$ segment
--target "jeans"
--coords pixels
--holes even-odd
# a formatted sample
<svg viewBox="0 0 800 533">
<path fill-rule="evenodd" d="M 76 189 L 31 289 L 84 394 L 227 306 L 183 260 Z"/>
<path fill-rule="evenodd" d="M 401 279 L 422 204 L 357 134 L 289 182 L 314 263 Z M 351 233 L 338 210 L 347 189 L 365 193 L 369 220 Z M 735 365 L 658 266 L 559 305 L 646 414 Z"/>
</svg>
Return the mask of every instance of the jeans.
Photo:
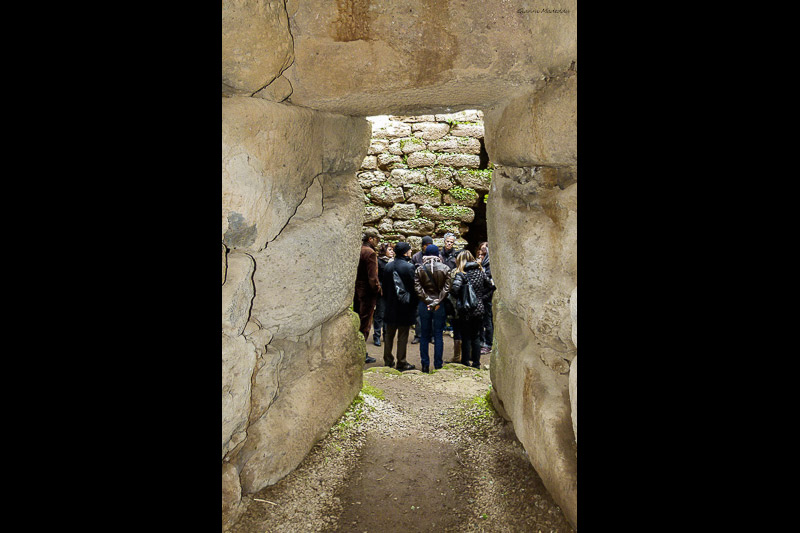
<svg viewBox="0 0 800 533">
<path fill-rule="evenodd" d="M 419 302 L 418 307 L 421 329 L 419 346 L 421 363 L 423 367 L 429 367 L 430 363 L 429 352 L 429 343 L 432 337 L 434 341 L 434 369 L 440 369 L 443 365 L 443 331 L 446 319 L 446 313 L 444 305 L 440 305 L 437 311 L 429 311 L 424 302 Z"/>
</svg>

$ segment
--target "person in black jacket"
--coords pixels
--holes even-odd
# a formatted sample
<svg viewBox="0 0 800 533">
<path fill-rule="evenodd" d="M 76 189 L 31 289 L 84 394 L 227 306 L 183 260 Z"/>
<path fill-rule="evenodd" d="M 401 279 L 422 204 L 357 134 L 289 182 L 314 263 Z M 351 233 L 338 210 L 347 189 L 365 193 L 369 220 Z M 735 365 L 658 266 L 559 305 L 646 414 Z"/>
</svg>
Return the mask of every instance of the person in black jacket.
<svg viewBox="0 0 800 533">
<path fill-rule="evenodd" d="M 468 250 L 463 250 L 456 258 L 456 274 L 453 280 L 451 290 L 457 301 L 461 298 L 463 292 L 469 284 L 474 291 L 477 298 L 478 305 L 473 313 L 468 314 L 459 309 L 458 323 L 462 339 L 461 364 L 480 369 L 481 344 L 480 335 L 482 330 L 484 307 L 483 303 L 484 297 L 493 290 L 493 284 L 479 264 Z"/>
<path fill-rule="evenodd" d="M 485 309 L 483 321 L 483 329 L 481 339 L 481 353 L 485 354 L 491 351 L 493 340 L 493 308 L 492 301 L 493 291 L 484 299 L 484 305 Z M 483 242 L 479 244 L 476 260 L 482 267 L 489 279 L 493 281 L 490 266 L 488 246 L 488 242 Z"/>
<path fill-rule="evenodd" d="M 394 247 L 395 259 L 387 264 L 383 271 L 381 282 L 384 290 L 385 306 L 383 319 L 385 324 L 384 345 L 384 365 L 390 367 L 394 366 L 394 357 L 392 352 L 395 336 L 397 336 L 397 358 L 396 369 L 402 371 L 415 369 L 414 365 L 408 363 L 406 358 L 409 330 L 415 319 L 415 312 L 418 300 L 415 293 L 414 280 L 415 269 L 411 261 L 411 246 L 405 242 L 398 242 Z M 398 298 L 394 280 L 394 271 L 398 274 L 405 290 L 409 293 L 409 302 L 404 304 Z"/>
<path fill-rule="evenodd" d="M 394 252 L 390 243 L 382 243 L 378 250 L 378 277 L 382 290 L 382 294 L 377 298 L 373 321 L 373 342 L 375 346 L 381 346 L 381 335 L 385 333 L 385 328 L 383 322 L 383 318 L 385 306 L 385 301 L 387 288 L 383 286 L 382 277 L 382 273 L 388 263 L 394 259 Z"/>
</svg>

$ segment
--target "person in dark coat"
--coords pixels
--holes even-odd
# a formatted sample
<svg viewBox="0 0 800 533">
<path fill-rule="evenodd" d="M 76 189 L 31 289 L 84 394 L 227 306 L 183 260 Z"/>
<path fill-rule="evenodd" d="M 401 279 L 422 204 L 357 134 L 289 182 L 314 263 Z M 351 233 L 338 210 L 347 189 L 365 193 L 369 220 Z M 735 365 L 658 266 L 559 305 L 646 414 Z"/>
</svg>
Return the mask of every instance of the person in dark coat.
<svg viewBox="0 0 800 533">
<path fill-rule="evenodd" d="M 468 250 L 464 250 L 458 254 L 456 262 L 456 274 L 452 283 L 451 290 L 457 301 L 460 298 L 468 283 L 472 288 L 477 298 L 478 305 L 474 313 L 466 314 L 459 310 L 459 328 L 462 339 L 461 364 L 479 369 L 481 352 L 480 336 L 482 328 L 484 309 L 483 300 L 493 289 L 493 284 L 479 264 Z"/>
<path fill-rule="evenodd" d="M 483 329 L 481 339 L 481 353 L 485 354 L 491 351 L 493 340 L 493 308 L 492 299 L 494 290 L 484 299 L 484 305 L 485 309 L 483 323 Z M 479 244 L 476 261 L 480 263 L 484 271 L 491 281 L 493 280 L 490 268 L 490 263 L 488 247 L 488 242 L 483 242 Z"/>
<path fill-rule="evenodd" d="M 395 336 L 397 336 L 397 358 L 396 369 L 401 371 L 412 370 L 416 367 L 406 361 L 409 330 L 415 319 L 415 310 L 417 306 L 417 299 L 414 286 L 414 267 L 411 262 L 411 246 L 405 242 L 398 242 L 395 246 L 395 259 L 386 265 L 383 271 L 381 280 L 385 302 L 384 317 L 385 328 L 384 341 L 384 365 L 390 367 L 394 366 L 394 357 L 392 352 Z M 410 294 L 409 302 L 405 304 L 399 301 L 394 282 L 394 271 L 398 274 L 405 289 Z"/>
<path fill-rule="evenodd" d="M 420 250 L 412 256 L 411 260 L 414 267 L 415 268 L 422 265 L 422 260 L 425 250 L 428 245 L 433 244 L 433 239 L 429 236 L 422 236 L 422 246 Z M 412 344 L 416 344 L 419 342 L 421 327 L 418 310 L 415 309 L 415 325 L 414 336 L 412 340 Z"/>
<path fill-rule="evenodd" d="M 380 241 L 380 234 L 373 228 L 367 228 L 362 237 L 362 243 L 356 278 L 353 310 L 359 315 L 360 323 L 359 331 L 363 334 L 365 341 L 368 337 L 371 327 L 377 299 L 381 294 L 381 289 L 378 277 L 378 264 L 376 248 Z M 365 363 L 372 363 L 376 360 L 369 356 L 365 350 Z"/>
<path fill-rule="evenodd" d="M 386 292 L 387 290 L 382 281 L 382 273 L 385 267 L 394 257 L 394 252 L 390 243 L 382 243 L 379 248 L 378 253 L 378 276 L 381 286 L 382 294 L 377 300 L 373 320 L 373 344 L 376 346 L 381 346 L 381 337 L 385 332 L 383 317 L 384 316 Z"/>
</svg>

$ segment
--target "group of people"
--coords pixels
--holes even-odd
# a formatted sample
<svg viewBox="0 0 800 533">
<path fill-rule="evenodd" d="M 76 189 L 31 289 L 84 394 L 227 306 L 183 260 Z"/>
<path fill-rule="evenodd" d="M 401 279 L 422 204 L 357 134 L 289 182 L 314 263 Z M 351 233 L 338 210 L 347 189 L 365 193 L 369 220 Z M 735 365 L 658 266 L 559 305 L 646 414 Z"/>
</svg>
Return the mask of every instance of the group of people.
<svg viewBox="0 0 800 533">
<path fill-rule="evenodd" d="M 415 369 L 414 365 L 407 362 L 407 345 L 412 325 L 415 331 L 411 344 L 418 344 L 423 373 L 430 373 L 430 344 L 433 344 L 433 367 L 440 370 L 444 363 L 443 331 L 449 330 L 454 340 L 453 358 L 449 361 L 479 368 L 481 355 L 490 351 L 493 336 L 492 297 L 495 287 L 491 275 L 487 242 L 480 243 L 475 256 L 467 249 L 455 250 L 455 234 L 447 233 L 444 237 L 444 247 L 440 250 L 429 236 L 422 237 L 422 249 L 413 256 L 410 244 L 402 241 L 395 244 L 381 243 L 377 230 L 367 229 L 363 236 L 357 275 L 353 309 L 360 317 L 360 330 L 366 340 L 374 326 L 373 343 L 380 347 L 382 336 L 384 365 L 403 371 Z M 365 353 L 365 363 L 374 363 L 375 359 Z M 396 340 L 396 357 L 392 352 Z"/>
</svg>

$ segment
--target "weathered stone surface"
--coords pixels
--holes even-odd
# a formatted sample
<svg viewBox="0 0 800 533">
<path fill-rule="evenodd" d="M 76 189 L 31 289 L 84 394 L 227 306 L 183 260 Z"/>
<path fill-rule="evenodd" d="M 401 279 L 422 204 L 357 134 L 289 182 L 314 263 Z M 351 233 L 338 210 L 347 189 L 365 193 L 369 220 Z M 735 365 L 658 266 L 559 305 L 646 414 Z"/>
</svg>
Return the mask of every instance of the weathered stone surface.
<svg viewBox="0 0 800 533">
<path fill-rule="evenodd" d="M 437 164 L 459 168 L 479 168 L 480 164 L 480 159 L 479 155 L 458 153 L 443 153 L 435 156 Z"/>
<path fill-rule="evenodd" d="M 447 219 L 461 222 L 470 223 L 475 219 L 475 211 L 469 207 L 453 205 L 444 205 L 436 208 L 436 212 L 439 214 L 436 220 L 443 220 Z M 426 216 L 424 212 L 422 216 Z"/>
<path fill-rule="evenodd" d="M 223 461 L 222 468 L 222 505 L 223 527 L 227 527 L 233 524 L 238 518 L 244 510 L 240 504 L 241 500 L 241 485 L 240 487 L 238 472 L 234 465 Z"/>
<path fill-rule="evenodd" d="M 393 233 L 394 229 L 393 228 L 393 219 L 387 217 L 380 220 L 376 227 L 385 239 L 384 235 L 389 233 Z"/>
<path fill-rule="evenodd" d="M 388 180 L 391 185 L 395 187 L 400 187 L 405 185 L 418 184 L 426 184 L 425 174 L 420 171 L 416 171 L 408 169 L 393 169 Z"/>
<path fill-rule="evenodd" d="M 480 196 L 473 190 L 465 188 L 459 190 L 459 189 L 454 188 L 443 195 L 444 203 L 463 206 L 474 206 L 480 201 Z"/>
<path fill-rule="evenodd" d="M 226 279 L 227 267 L 227 249 L 223 243 L 222 246 L 222 284 L 224 284 Z"/>
<path fill-rule="evenodd" d="M 292 88 L 291 84 L 285 76 L 279 76 L 264 88 L 254 94 L 253 96 L 275 102 L 281 102 L 287 99 L 292 94 Z"/>
<path fill-rule="evenodd" d="M 420 151 L 409 154 L 407 158 L 407 163 L 410 168 L 413 168 L 433 165 L 437 160 L 436 154 L 426 151 Z"/>
<path fill-rule="evenodd" d="M 222 286 L 222 331 L 233 336 L 242 335 L 250 316 L 250 307 L 254 294 L 254 289 L 252 277 L 255 266 L 253 259 L 248 254 L 232 252 L 227 257 L 227 270 L 226 281 Z"/>
<path fill-rule="evenodd" d="M 377 139 L 373 138 L 368 149 L 367 154 L 370 155 L 377 155 L 377 154 L 387 150 L 389 144 L 389 140 L 385 139 Z"/>
<path fill-rule="evenodd" d="M 387 209 L 383 207 L 379 206 L 372 206 L 368 205 L 363 209 L 365 210 L 363 222 L 366 223 L 372 223 L 383 218 L 387 213 Z"/>
<path fill-rule="evenodd" d="M 570 365 L 569 384 L 569 391 L 572 421 L 575 438 L 577 443 L 577 354 L 573 359 Z M 570 312 L 572 323 L 572 331 L 571 340 L 577 349 L 577 286 L 570 295 Z"/>
<path fill-rule="evenodd" d="M 453 233 L 457 238 L 468 232 L 469 228 L 465 225 L 456 220 L 444 220 L 436 223 L 436 232 L 440 234 Z"/>
<path fill-rule="evenodd" d="M 446 216 L 439 212 L 438 209 L 432 206 L 423 204 L 419 206 L 420 216 L 436 222 L 440 221 L 445 220 Z M 413 205 L 416 207 L 416 205 L 412 204 Z"/>
<path fill-rule="evenodd" d="M 256 364 L 257 356 L 256 347 L 242 336 L 233 336 L 223 333 L 222 338 L 222 458 L 242 439 L 246 430 L 250 406 L 251 388 L 251 377 Z"/>
<path fill-rule="evenodd" d="M 571 417 L 574 436 L 577 445 L 577 368 L 577 354 L 570 363 L 569 380 L 568 388 L 569 392 Z"/>
<path fill-rule="evenodd" d="M 406 220 L 411 219 L 415 217 L 417 208 L 416 204 L 407 204 L 399 203 L 393 205 L 388 212 L 388 216 L 394 219 L 401 219 Z"/>
<path fill-rule="evenodd" d="M 572 324 L 569 307 L 570 296 L 577 283 L 577 184 L 573 173 L 541 169 L 496 166 L 487 211 L 488 238 L 492 248 L 492 275 L 498 287 L 496 297 L 503 303 L 494 305 L 495 350 L 491 362 L 492 381 L 496 399 L 513 422 L 516 434 L 530 455 L 531 461 L 553 497 L 573 524 L 577 525 L 577 459 L 575 437 L 572 425 L 569 389 L 569 364 L 576 355 L 576 348 L 571 340 Z M 514 239 L 508 239 L 508 228 L 513 228 Z"/>
<path fill-rule="evenodd" d="M 242 287 L 251 277 L 254 290 L 252 302 L 238 307 L 250 309 L 249 318 L 242 329 L 245 315 L 238 313 L 223 314 L 222 386 L 223 524 L 230 524 L 238 512 L 241 493 L 251 493 L 279 480 L 295 467 L 344 411 L 360 388 L 365 345 L 358 329 L 358 319 L 348 308 L 352 300 L 363 215 L 362 193 L 351 171 L 332 174 L 319 174 L 307 188 L 305 196 L 284 228 L 264 250 L 249 254 L 230 252 L 227 258 L 228 266 L 223 290 L 233 294 L 222 301 L 246 301 Z M 319 247 L 340 250 L 335 254 L 318 254 Z M 321 164 L 329 169 L 338 167 L 323 156 Z M 355 243 L 352 247 L 340 246 L 344 242 Z"/>
<path fill-rule="evenodd" d="M 453 187 L 456 183 L 454 179 L 455 175 L 455 170 L 449 167 L 434 167 L 426 169 L 425 170 L 426 181 L 429 186 L 442 190 L 447 190 Z"/>
<path fill-rule="evenodd" d="M 438 140 L 429 142 L 428 149 L 434 152 L 454 152 L 470 154 L 480 154 L 481 147 L 481 143 L 479 139 L 470 137 L 457 137 L 449 136 Z"/>
<path fill-rule="evenodd" d="M 222 242 L 231 250 L 256 251 L 261 250 L 280 233 L 302 200 L 315 177 L 324 172 L 356 172 L 361 165 L 370 135 L 369 123 L 361 118 L 339 116 L 307 110 L 254 98 L 233 97 L 222 99 Z"/>
<path fill-rule="evenodd" d="M 446 123 L 431 122 L 427 123 L 416 123 L 412 125 L 412 132 L 418 137 L 427 141 L 431 141 L 439 139 L 447 135 L 450 130 L 450 125 Z"/>
<path fill-rule="evenodd" d="M 571 72 L 566 75 L 541 82 L 531 91 L 510 101 L 507 105 L 495 107 L 487 111 L 485 120 L 486 136 L 486 148 L 491 160 L 496 164 L 517 167 L 550 166 L 577 166 L 577 73 Z"/>
<path fill-rule="evenodd" d="M 311 0 L 295 3 L 296 9 L 290 19 L 296 59 L 286 73 L 294 88 L 290 101 L 298 105 L 347 114 L 370 116 L 384 113 L 409 114 L 442 114 L 445 110 L 482 108 L 504 100 L 513 92 L 535 80 L 564 71 L 577 57 L 577 0 L 565 0 L 558 5 L 566 13 L 548 14 L 535 13 L 529 1 L 486 2 L 482 0 L 467 0 L 442 6 L 426 0 L 410 0 L 402 2 L 337 2 Z"/>
<path fill-rule="evenodd" d="M 483 111 L 479 110 L 465 110 L 460 112 L 441 114 L 435 114 L 435 121 L 449 122 L 469 122 L 482 121 L 484 117 Z"/>
<path fill-rule="evenodd" d="M 363 160 L 361 166 L 362 169 L 377 170 L 378 168 L 378 161 L 377 156 L 371 155 L 367 155 Z"/>
<path fill-rule="evenodd" d="M 416 218 L 408 220 L 396 220 L 394 223 L 394 230 L 405 235 L 411 234 L 416 235 L 427 235 L 435 229 L 435 225 L 432 221 L 422 218 Z"/>
<path fill-rule="evenodd" d="M 223 94 L 234 95 L 252 94 L 270 84 L 291 64 L 294 58 L 292 37 L 289 32 L 288 17 L 282 0 L 224 0 L 222 4 L 222 72 Z"/>
<path fill-rule="evenodd" d="M 461 171 L 456 174 L 455 178 L 459 185 L 463 187 L 470 188 L 478 192 L 483 193 L 490 191 L 492 171 Z"/>
<path fill-rule="evenodd" d="M 571 339 L 577 349 L 577 287 L 575 287 L 572 292 L 570 296 L 570 313 L 572 322 Z"/>
<path fill-rule="evenodd" d="M 440 205 L 442 201 L 442 197 L 441 192 L 436 189 L 427 186 L 413 185 L 405 190 L 407 190 L 406 201 L 409 202 L 420 205 L 426 204 L 434 206 Z"/>
<path fill-rule="evenodd" d="M 273 377 L 278 371 L 281 377 L 278 388 L 265 386 L 253 389 L 263 396 L 253 402 L 259 406 L 251 416 L 247 437 L 236 456 L 231 461 L 239 469 L 241 486 L 244 493 L 252 493 L 277 482 L 296 467 L 317 441 L 325 435 L 336 420 L 342 415 L 361 388 L 363 361 L 365 350 L 364 341 L 357 328 L 357 317 L 346 309 L 329 320 L 295 337 L 272 341 L 267 351 L 271 362 L 262 367 L 256 382 L 263 378 L 266 386 L 274 383 Z"/>
<path fill-rule="evenodd" d="M 309 188 L 307 196 L 292 219 L 274 241 L 264 250 L 253 255 L 257 265 L 253 278 L 255 286 L 252 314 L 266 329 L 281 337 L 299 336 L 339 314 L 349 306 L 352 301 L 359 250 L 364 207 L 361 201 L 361 192 L 351 172 L 332 175 L 321 174 Z M 337 254 L 320 254 L 319 249 L 337 249 Z M 341 243 L 355 243 L 351 247 Z"/>
<path fill-rule="evenodd" d="M 554 351 L 543 343 L 533 330 L 504 304 L 506 295 L 520 301 L 516 294 L 505 292 L 502 300 L 495 295 L 494 306 L 494 348 L 491 355 L 490 372 L 494 391 L 493 400 L 513 423 L 515 433 L 527 452 L 531 462 L 550 493 L 572 523 L 577 524 L 577 452 L 570 416 L 567 373 L 555 371 L 547 362 L 546 353 Z M 495 278 L 495 263 L 493 255 L 492 273 Z M 497 245 L 490 235 L 492 246 Z"/>
<path fill-rule="evenodd" d="M 387 206 L 404 201 L 405 200 L 404 196 L 403 189 L 399 187 L 387 186 L 377 186 L 370 189 L 370 197 L 374 203 Z"/>
<path fill-rule="evenodd" d="M 402 163 L 402 157 L 398 155 L 387 153 L 382 153 L 377 155 L 377 163 L 379 168 L 384 169 L 390 168 L 393 164 Z"/>
<path fill-rule="evenodd" d="M 387 180 L 387 175 L 382 171 L 377 170 L 373 171 L 358 172 L 357 176 L 360 187 L 369 189 L 381 184 Z"/>
<path fill-rule="evenodd" d="M 392 121 L 379 124 L 374 127 L 372 134 L 374 138 L 381 139 L 389 139 L 405 137 L 410 137 L 412 134 L 412 129 L 411 125 L 402 122 Z"/>
<path fill-rule="evenodd" d="M 415 137 L 407 139 L 400 140 L 400 149 L 403 154 L 408 154 L 419 151 L 427 149 L 427 143 Z"/>
<path fill-rule="evenodd" d="M 461 136 L 475 138 L 484 138 L 484 128 L 483 124 L 457 124 L 453 126 L 450 134 L 454 136 Z"/>
<path fill-rule="evenodd" d="M 401 148 L 401 144 L 400 140 L 395 140 L 388 146 L 387 151 L 388 153 L 401 156 L 404 155 L 404 154 Z"/>
<path fill-rule="evenodd" d="M 411 116 L 407 115 L 390 115 L 388 119 L 398 121 L 409 123 L 426 122 L 432 122 L 436 121 L 435 115 L 415 115 Z"/>
</svg>

